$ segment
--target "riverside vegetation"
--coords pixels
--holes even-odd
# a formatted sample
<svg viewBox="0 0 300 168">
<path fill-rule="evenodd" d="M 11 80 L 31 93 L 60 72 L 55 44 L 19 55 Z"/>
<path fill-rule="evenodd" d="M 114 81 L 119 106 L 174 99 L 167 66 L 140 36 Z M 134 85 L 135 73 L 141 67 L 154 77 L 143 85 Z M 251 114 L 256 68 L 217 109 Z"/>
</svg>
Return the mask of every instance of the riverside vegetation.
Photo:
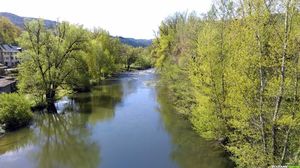
<svg viewBox="0 0 300 168">
<path fill-rule="evenodd" d="M 134 48 L 120 43 L 119 40 L 112 38 L 109 33 L 101 29 L 96 29 L 91 32 L 77 25 L 72 25 L 66 22 L 59 23 L 54 29 L 45 29 L 43 21 L 33 21 L 25 24 L 25 31 L 19 39 L 19 43 L 25 50 L 20 55 L 21 63 L 19 67 L 20 71 L 19 80 L 19 87 L 21 92 L 28 94 L 35 93 L 34 96 L 38 102 L 46 102 L 48 112 L 56 112 L 54 104 L 57 93 L 60 89 L 77 90 L 87 90 L 91 83 L 96 83 L 116 72 L 121 71 L 125 67 L 128 72 L 132 66 L 140 55 L 140 60 L 148 56 L 142 54 L 143 48 Z"/>
<path fill-rule="evenodd" d="M 25 98 L 21 95 L 13 93 L 14 94 L 0 94 L 0 123 L 2 128 L 6 130 L 11 130 L 24 126 L 28 125 L 31 122 L 32 118 L 32 114 L 30 108 L 30 102 Z"/>
<path fill-rule="evenodd" d="M 54 104 L 57 98 L 74 91 L 88 91 L 92 85 L 98 84 L 102 80 L 114 74 L 125 70 L 128 71 L 134 68 L 142 69 L 147 68 L 152 66 L 152 61 L 150 57 L 150 51 L 145 48 L 136 48 L 123 44 L 116 38 L 111 37 L 108 32 L 102 29 L 94 29 L 92 32 L 79 25 L 73 25 L 66 22 L 59 23 L 53 28 L 46 28 L 43 20 L 35 20 L 27 22 L 24 27 L 24 31 L 20 34 L 20 30 L 7 19 L 3 17 L 0 20 L 0 27 L 4 27 L 0 31 L 0 35 L 1 43 L 18 44 L 23 48 L 23 52 L 19 53 L 20 64 L 18 66 L 18 93 L 22 96 L 17 99 L 18 95 L 15 94 L 1 95 L 0 118 L 0 123 L 4 129 L 13 129 L 22 125 L 28 124 L 32 117 L 28 110 L 30 106 L 37 107 L 46 107 L 48 112 L 53 113 L 57 113 Z M 14 111 L 18 104 L 21 107 Z M 28 99 L 32 103 L 27 103 Z"/>
<path fill-rule="evenodd" d="M 230 0 L 217 0 L 207 14 L 199 17 L 193 13 L 178 13 L 162 22 L 159 31 L 158 37 L 154 42 L 153 56 L 157 58 L 156 65 L 162 79 L 162 83 L 169 87 L 169 92 L 178 112 L 182 113 L 189 119 L 198 133 L 202 136 L 209 139 L 219 139 L 230 154 L 237 167 L 269 167 L 273 165 L 300 165 L 300 144 L 299 81 L 300 27 L 299 0 L 242 0 L 238 1 Z"/>
<path fill-rule="evenodd" d="M 160 75 L 160 84 L 168 88 L 168 93 L 177 111 L 189 120 L 198 134 L 207 139 L 219 140 L 230 155 L 237 167 L 269 167 L 273 165 L 300 165 L 300 144 L 299 81 L 300 29 L 299 0 L 216 0 L 210 11 L 206 14 L 199 16 L 194 13 L 178 13 L 168 18 L 161 23 L 157 37 L 149 48 L 135 48 L 121 44 L 118 40 L 111 37 L 106 31 L 99 29 L 92 31 L 85 30 L 80 26 L 62 22 L 53 29 L 46 29 L 41 21 L 34 21 L 26 24 L 25 30 L 17 41 L 25 50 L 20 55 L 21 63 L 19 67 L 19 92 L 26 95 L 37 104 L 46 103 L 49 112 L 56 112 L 54 102 L 62 90 L 88 90 L 90 86 L 121 70 L 130 70 L 131 66 L 149 67 L 155 63 L 157 71 Z M 24 105 L 25 112 L 28 106 Z"/>
</svg>

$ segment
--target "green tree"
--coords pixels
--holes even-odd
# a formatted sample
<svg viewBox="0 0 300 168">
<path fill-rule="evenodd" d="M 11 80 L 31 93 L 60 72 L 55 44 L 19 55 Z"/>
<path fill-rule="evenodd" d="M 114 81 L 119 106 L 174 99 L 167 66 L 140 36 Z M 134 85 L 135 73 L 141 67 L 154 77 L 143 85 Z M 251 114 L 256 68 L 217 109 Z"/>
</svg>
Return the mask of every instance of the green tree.
<svg viewBox="0 0 300 168">
<path fill-rule="evenodd" d="M 151 68 L 154 64 L 154 60 L 151 57 L 151 48 L 149 47 L 145 48 L 139 48 L 138 55 L 137 60 L 136 58 L 135 64 L 138 68 L 143 69 Z"/>
<path fill-rule="evenodd" d="M 82 59 L 81 58 L 86 47 L 87 38 L 86 31 L 80 26 L 75 26 L 65 22 L 59 23 L 54 30 L 47 30 L 44 26 L 44 22 L 40 20 L 38 21 L 32 21 L 25 24 L 25 31 L 22 35 L 19 41 L 24 50 L 20 55 L 21 62 L 20 66 L 20 74 L 19 78 L 20 82 L 20 90 L 29 93 L 33 90 L 39 90 L 40 96 L 45 97 L 48 111 L 51 112 L 56 112 L 54 104 L 58 88 L 68 84 L 67 82 L 70 77 L 77 77 L 74 73 L 78 72 L 77 70 L 81 68 Z"/>
<path fill-rule="evenodd" d="M 299 1 L 289 0 L 274 1 L 270 0 L 241 0 L 237 1 L 225 0 L 217 0 L 209 12 L 201 18 L 191 19 L 188 16 L 177 14 L 163 22 L 160 27 L 157 39 L 154 41 L 152 53 L 156 61 L 156 65 L 163 82 L 167 85 L 177 111 L 187 115 L 198 133 L 205 138 L 222 140 L 224 147 L 232 153 L 231 157 L 239 167 L 266 167 L 273 165 L 299 164 L 299 105 L 298 89 L 299 75 Z M 190 23 L 196 24 L 194 28 Z M 191 35 L 198 37 L 194 39 Z"/>
<path fill-rule="evenodd" d="M 11 21 L 4 17 L 0 17 L 0 44 L 16 44 L 16 40 L 20 35 L 21 34 L 21 30 L 16 26 L 12 23 L 11 22 Z"/>
<path fill-rule="evenodd" d="M 129 71 L 132 64 L 136 62 L 138 57 L 139 52 L 138 49 L 139 48 L 135 48 L 128 45 L 124 45 L 123 48 L 123 59 L 125 67 L 126 70 Z"/>
<path fill-rule="evenodd" d="M 292 146 L 299 146 L 297 134 L 296 118 L 297 100 L 297 61 L 298 57 L 297 50 L 298 49 L 291 47 L 295 45 L 295 40 L 291 34 L 287 35 L 287 33 L 297 32 L 299 30 L 287 28 L 286 25 L 291 26 L 298 23 L 295 11 L 291 10 L 295 4 L 284 1 L 279 2 L 263 1 L 258 0 L 256 1 L 244 1 L 242 6 L 245 8 L 243 14 L 247 16 L 233 25 L 236 31 L 234 33 L 234 40 L 231 40 L 231 49 L 230 53 L 231 59 L 230 75 L 232 86 L 229 97 L 231 110 L 229 114 L 233 117 L 229 120 L 234 131 L 229 133 L 230 142 L 227 146 L 229 150 L 236 154 L 233 158 L 240 167 L 266 167 L 269 165 L 283 165 L 293 162 L 297 153 L 293 148 L 287 149 Z M 281 11 L 277 11 L 276 6 L 282 5 Z M 289 133 L 293 128 L 295 132 L 293 135 Z M 250 158 L 246 160 L 243 158 Z"/>
<path fill-rule="evenodd" d="M 192 82 L 188 78 L 188 62 L 195 57 L 196 52 L 195 52 L 197 36 L 201 22 L 199 18 L 198 19 L 194 13 L 189 14 L 185 13 L 176 13 L 174 16 L 170 17 L 163 21 L 160 27 L 157 39 L 153 41 L 153 46 L 152 57 L 156 59 L 156 65 L 158 72 L 161 76 L 161 80 L 163 85 L 168 85 L 170 90 L 170 97 L 173 101 L 177 111 L 183 114 L 190 115 L 193 107 L 195 103 L 195 98 L 193 93 L 193 89 L 190 82 Z"/>
<path fill-rule="evenodd" d="M 88 53 L 85 58 L 86 61 L 89 68 L 89 72 L 92 77 L 92 79 L 98 81 L 98 82 L 106 77 L 119 70 L 120 68 L 121 60 L 120 62 L 121 54 L 121 44 L 118 40 L 111 37 L 108 32 L 105 31 L 101 29 L 97 29 L 92 33 L 92 37 L 89 43 L 88 52 Z"/>
<path fill-rule="evenodd" d="M 229 47 L 227 42 L 229 38 L 229 19 L 231 15 L 230 11 L 231 7 L 231 1 L 220 1 L 220 3 L 215 5 L 208 14 L 201 30 L 198 35 L 197 48 L 197 54 L 195 58 L 190 61 L 189 74 L 191 81 L 195 88 L 195 93 L 197 105 L 193 110 L 192 122 L 201 135 L 207 138 L 213 138 L 217 139 L 226 138 L 230 127 L 228 123 L 229 118 L 228 111 L 228 101 L 227 103 L 228 85 L 227 75 L 228 53 Z"/>
</svg>

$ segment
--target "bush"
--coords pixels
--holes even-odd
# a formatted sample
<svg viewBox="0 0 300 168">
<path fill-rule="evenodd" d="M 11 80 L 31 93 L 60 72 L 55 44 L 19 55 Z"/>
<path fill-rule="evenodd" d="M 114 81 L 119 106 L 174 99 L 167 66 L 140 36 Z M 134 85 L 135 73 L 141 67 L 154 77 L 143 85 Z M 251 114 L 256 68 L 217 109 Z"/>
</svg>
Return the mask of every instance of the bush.
<svg viewBox="0 0 300 168">
<path fill-rule="evenodd" d="M 0 125 L 2 125 L 5 130 L 11 130 L 24 126 L 28 125 L 32 119 L 33 115 L 30 109 L 30 104 L 28 100 L 23 96 L 15 93 L 11 94 L 0 94 Z"/>
</svg>

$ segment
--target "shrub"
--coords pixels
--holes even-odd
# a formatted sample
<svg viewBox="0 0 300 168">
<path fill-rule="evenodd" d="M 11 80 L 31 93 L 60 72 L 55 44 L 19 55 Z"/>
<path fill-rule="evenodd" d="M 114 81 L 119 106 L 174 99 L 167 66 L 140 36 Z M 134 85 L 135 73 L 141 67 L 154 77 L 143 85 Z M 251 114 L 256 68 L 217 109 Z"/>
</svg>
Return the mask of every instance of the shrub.
<svg viewBox="0 0 300 168">
<path fill-rule="evenodd" d="M 24 126 L 28 125 L 32 119 L 33 115 L 30 109 L 30 104 L 28 100 L 23 96 L 19 94 L 14 93 L 12 94 L 0 94 L 0 125 L 2 125 L 5 130 L 11 130 Z"/>
</svg>

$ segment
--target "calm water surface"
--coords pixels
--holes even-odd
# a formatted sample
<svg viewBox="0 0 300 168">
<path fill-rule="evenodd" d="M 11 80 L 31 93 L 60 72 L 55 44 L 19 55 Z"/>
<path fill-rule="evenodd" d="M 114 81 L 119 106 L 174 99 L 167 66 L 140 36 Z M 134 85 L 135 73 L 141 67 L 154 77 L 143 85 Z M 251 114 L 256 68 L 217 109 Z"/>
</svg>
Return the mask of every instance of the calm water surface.
<svg viewBox="0 0 300 168">
<path fill-rule="evenodd" d="M 231 167 L 222 150 L 217 144 L 203 140 L 194 133 L 188 121 L 175 113 L 168 101 L 164 90 L 160 89 L 156 86 L 157 78 L 153 70 L 148 70 L 131 73 L 125 73 L 115 80 L 108 81 L 102 85 L 95 88 L 89 93 L 81 93 L 71 98 L 64 98 L 56 104 L 60 115 L 36 114 L 34 122 L 30 127 L 6 135 L 0 138 L 0 168 L 33 168 L 37 167 L 46 168 L 159 168 L 224 168 Z"/>
</svg>

